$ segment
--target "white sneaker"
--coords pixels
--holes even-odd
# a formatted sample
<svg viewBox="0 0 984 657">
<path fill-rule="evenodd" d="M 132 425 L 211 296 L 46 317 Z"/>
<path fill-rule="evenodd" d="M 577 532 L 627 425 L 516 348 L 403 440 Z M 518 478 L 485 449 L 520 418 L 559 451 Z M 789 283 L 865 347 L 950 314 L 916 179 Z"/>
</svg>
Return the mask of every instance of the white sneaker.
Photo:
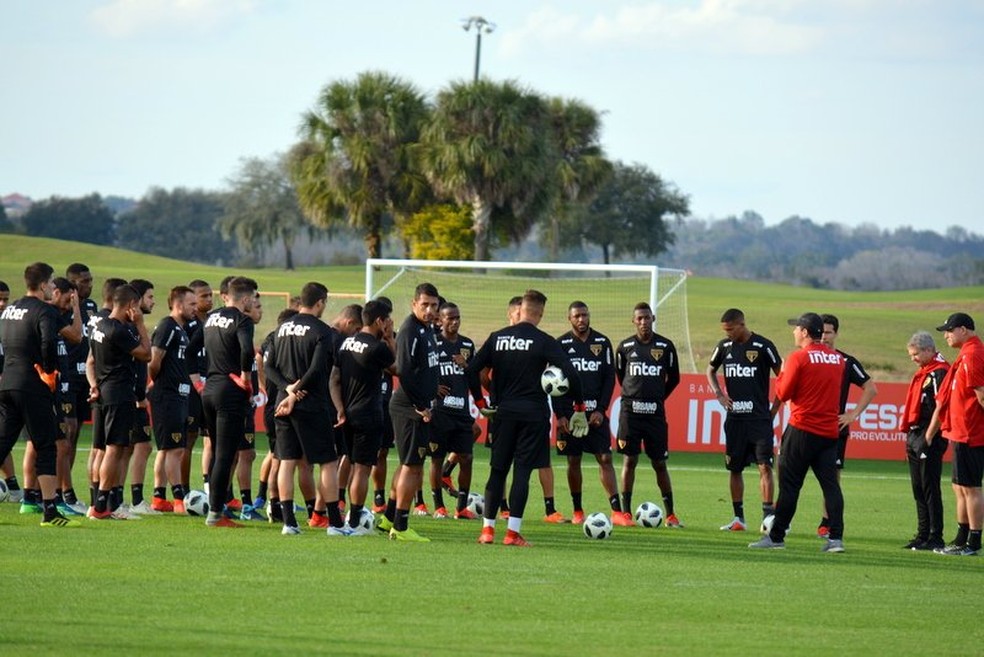
<svg viewBox="0 0 984 657">
<path fill-rule="evenodd" d="M 746 530 L 746 524 L 740 518 L 735 516 L 732 521 L 725 525 L 720 527 L 720 531 L 732 531 L 737 532 Z"/>
<path fill-rule="evenodd" d="M 82 515 L 86 515 L 88 511 L 88 505 L 78 500 L 77 502 L 69 506 Z"/>
<path fill-rule="evenodd" d="M 9 491 L 9 495 L 8 500 L 12 503 L 21 503 L 24 497 L 24 493 L 23 489 Z"/>
<path fill-rule="evenodd" d="M 135 514 L 130 511 L 130 506 L 123 504 L 111 513 L 112 518 L 118 520 L 143 520 L 140 516 Z"/>
<path fill-rule="evenodd" d="M 373 534 L 373 529 L 360 526 L 353 528 L 347 527 L 350 532 L 349 536 L 367 536 Z"/>
<path fill-rule="evenodd" d="M 345 537 L 353 535 L 354 531 L 350 528 L 344 525 L 339 528 L 333 526 L 329 526 L 326 531 L 327 536 L 338 536 Z"/>
<path fill-rule="evenodd" d="M 161 515 L 161 512 L 154 509 L 144 500 L 140 504 L 129 507 L 129 513 L 137 515 Z"/>
<path fill-rule="evenodd" d="M 291 536 L 300 535 L 302 530 L 297 526 L 284 525 L 282 529 L 281 534 L 287 536 Z"/>
</svg>

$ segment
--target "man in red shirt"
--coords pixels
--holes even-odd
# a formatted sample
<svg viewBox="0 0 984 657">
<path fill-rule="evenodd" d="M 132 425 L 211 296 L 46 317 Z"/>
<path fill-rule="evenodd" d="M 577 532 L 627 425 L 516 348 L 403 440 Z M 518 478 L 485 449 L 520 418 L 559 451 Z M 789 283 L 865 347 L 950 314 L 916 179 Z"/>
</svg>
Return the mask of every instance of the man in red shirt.
<svg viewBox="0 0 984 657">
<path fill-rule="evenodd" d="M 974 320 L 966 313 L 953 313 L 937 330 L 942 332 L 948 345 L 961 350 L 942 383 L 937 398 L 937 407 L 927 431 L 927 442 L 940 428 L 944 437 L 954 444 L 952 471 L 952 484 L 956 499 L 958 531 L 952 544 L 935 551 L 939 553 L 954 556 L 976 556 L 981 548 L 981 536 L 984 519 L 984 497 L 982 493 L 982 479 L 984 475 L 984 344 L 976 334 Z"/>
<path fill-rule="evenodd" d="M 812 469 L 822 489 L 830 520 L 830 534 L 821 551 L 828 552 L 843 552 L 843 517 L 844 503 L 836 468 L 840 397 L 845 365 L 844 356 L 822 343 L 824 326 L 821 316 L 815 313 L 806 313 L 798 318 L 789 320 L 797 349 L 788 356 L 776 381 L 777 399 L 790 404 L 790 418 L 781 441 L 779 461 L 779 492 L 773 525 L 769 534 L 758 541 L 749 544 L 749 548 L 784 549 L 784 537 L 796 509 L 799 494 L 808 471 Z"/>
</svg>

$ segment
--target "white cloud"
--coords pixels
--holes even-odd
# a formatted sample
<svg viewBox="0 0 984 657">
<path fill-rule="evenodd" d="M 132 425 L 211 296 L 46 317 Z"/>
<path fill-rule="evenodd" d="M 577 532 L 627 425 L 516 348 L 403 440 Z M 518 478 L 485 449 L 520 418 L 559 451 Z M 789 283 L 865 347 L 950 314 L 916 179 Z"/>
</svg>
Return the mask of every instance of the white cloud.
<svg viewBox="0 0 984 657">
<path fill-rule="evenodd" d="M 504 54 L 515 54 L 535 43 L 547 44 L 573 40 L 585 46 L 628 46 L 735 54 L 787 54 L 813 50 L 826 36 L 821 28 L 796 21 L 793 12 L 804 7 L 804 0 L 701 0 L 692 3 L 669 2 L 653 2 L 624 5 L 611 12 L 599 13 L 589 18 L 548 8 L 538 10 L 530 15 L 523 26 L 504 35 L 502 46 Z"/>
<path fill-rule="evenodd" d="M 205 32 L 235 17 L 252 12 L 257 4 L 255 0 L 112 0 L 92 10 L 90 20 L 98 27 L 112 36 L 127 37 L 150 31 L 173 30 Z"/>
</svg>

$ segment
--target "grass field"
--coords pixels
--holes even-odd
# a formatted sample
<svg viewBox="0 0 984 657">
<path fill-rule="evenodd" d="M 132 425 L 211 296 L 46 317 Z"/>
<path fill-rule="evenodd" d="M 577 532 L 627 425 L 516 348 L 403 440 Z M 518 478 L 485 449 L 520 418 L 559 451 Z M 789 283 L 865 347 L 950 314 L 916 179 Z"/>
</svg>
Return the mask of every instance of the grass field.
<svg viewBox="0 0 984 657">
<path fill-rule="evenodd" d="M 469 655 L 794 654 L 885 655 L 979 654 L 984 636 L 976 605 L 983 580 L 980 559 L 947 557 L 899 549 L 914 529 L 914 514 L 903 463 L 851 462 L 844 474 L 847 553 L 823 555 L 814 532 L 820 501 L 818 486 L 809 480 L 784 551 L 755 552 L 745 547 L 759 532 L 725 533 L 717 529 L 731 517 L 726 474 L 717 456 L 676 454 L 670 459 L 678 513 L 687 526 L 682 529 L 619 528 L 605 542 L 586 539 L 577 526 L 543 524 L 539 485 L 533 483 L 524 531 L 534 549 L 477 545 L 479 522 L 411 518 L 411 525 L 433 540 L 428 544 L 393 543 L 381 535 L 336 540 L 307 527 L 301 537 L 282 537 L 277 526 L 255 522 L 241 530 L 207 530 L 200 519 L 174 516 L 147 518 L 139 522 L 85 522 L 81 529 L 41 530 L 37 516 L 20 516 L 14 504 L 0 504 L 1 580 L 7 593 L 0 628 L 3 655 L 208 654 Z M 585 469 L 585 507 L 588 512 L 607 508 L 594 465 Z M 651 472 L 640 470 L 635 501 L 660 500 Z M 569 516 L 571 508 L 561 461 L 555 457 L 558 507 Z M 488 460 L 479 447 L 476 480 L 484 484 Z M 758 517 L 754 495 L 747 496 L 750 520 Z M 952 515 L 952 496 L 946 491 L 947 522 Z"/>
</svg>

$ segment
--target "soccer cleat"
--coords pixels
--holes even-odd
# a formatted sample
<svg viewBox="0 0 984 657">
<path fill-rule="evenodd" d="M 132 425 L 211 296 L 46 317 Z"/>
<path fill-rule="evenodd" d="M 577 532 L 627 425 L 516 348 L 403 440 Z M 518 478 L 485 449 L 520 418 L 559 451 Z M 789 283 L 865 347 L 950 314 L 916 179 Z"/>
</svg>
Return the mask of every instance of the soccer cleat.
<svg viewBox="0 0 984 657">
<path fill-rule="evenodd" d="M 829 539 L 830 530 L 828 526 L 820 525 L 822 526 L 818 526 L 816 534 L 818 538 L 825 539 Z"/>
<path fill-rule="evenodd" d="M 512 530 L 507 530 L 506 536 L 503 540 L 503 545 L 521 547 L 532 547 L 532 544 L 527 541 L 521 534 Z"/>
<path fill-rule="evenodd" d="M 266 519 L 256 508 L 251 505 L 243 505 L 243 509 L 240 514 L 240 520 L 245 521 L 266 521 Z"/>
<path fill-rule="evenodd" d="M 376 529 L 385 533 L 389 533 L 394 527 L 393 522 L 384 515 L 380 515 L 376 517 L 375 524 Z"/>
<path fill-rule="evenodd" d="M 822 552 L 837 553 L 841 553 L 845 551 L 842 539 L 828 539 L 821 549 Z"/>
<path fill-rule="evenodd" d="M 373 531 L 369 528 L 359 525 L 361 526 L 354 527 L 348 526 L 350 534 L 348 535 L 355 537 L 367 536 L 372 535 Z"/>
<path fill-rule="evenodd" d="M 256 497 L 252 504 L 253 508 L 257 510 L 265 508 L 266 500 L 262 497 Z"/>
<path fill-rule="evenodd" d="M 210 527 L 219 528 L 241 528 L 245 526 L 238 523 L 224 516 L 213 522 L 206 521 L 206 526 Z"/>
<path fill-rule="evenodd" d="M 548 523 L 557 524 L 563 524 L 568 523 L 571 521 L 565 517 L 560 513 L 560 512 L 556 511 L 551 514 L 544 516 L 543 521 Z"/>
<path fill-rule="evenodd" d="M 19 513 L 25 515 L 42 514 L 44 510 L 40 504 L 31 502 L 21 501 L 20 506 Z"/>
<path fill-rule="evenodd" d="M 462 520 L 474 520 L 480 518 L 476 514 L 467 508 L 461 510 L 454 513 L 454 519 Z"/>
<path fill-rule="evenodd" d="M 581 525 L 584 523 L 585 517 L 583 510 L 576 510 L 573 512 L 572 523 L 577 525 Z"/>
<path fill-rule="evenodd" d="M 372 512 L 375 513 L 381 513 L 385 512 L 386 508 L 386 504 L 373 504 L 371 508 Z"/>
<path fill-rule="evenodd" d="M 412 515 L 419 516 L 426 516 L 430 515 L 426 504 L 419 504 L 414 507 L 412 511 L 411 510 Z"/>
<path fill-rule="evenodd" d="M 329 524 L 327 516 L 315 513 L 309 518 L 308 523 L 309 527 L 316 528 L 328 528 Z"/>
<path fill-rule="evenodd" d="M 59 513 L 63 516 L 81 516 L 85 513 L 81 513 L 72 506 L 66 503 L 62 502 L 57 504 L 56 507 Z"/>
<path fill-rule="evenodd" d="M 980 550 L 973 549 L 966 545 L 961 545 L 951 544 L 943 548 L 937 549 L 934 552 L 947 556 L 976 556 Z"/>
<path fill-rule="evenodd" d="M 774 542 L 769 535 L 766 535 L 757 541 L 748 544 L 748 548 L 759 549 L 784 549 L 784 542 Z"/>
<path fill-rule="evenodd" d="M 458 491 L 454 487 L 452 478 L 449 476 L 445 477 L 442 477 L 441 482 L 443 488 L 447 491 L 450 496 L 454 497 L 458 497 Z"/>
<path fill-rule="evenodd" d="M 232 520 L 236 520 L 239 516 L 239 512 L 235 509 L 227 505 L 224 505 L 222 511 L 222 516 L 228 519 Z"/>
<path fill-rule="evenodd" d="M 24 493 L 23 489 L 16 490 L 10 490 L 8 500 L 12 503 L 20 503 L 23 501 Z"/>
<path fill-rule="evenodd" d="M 88 505 L 80 501 L 76 501 L 75 503 L 68 505 L 77 512 L 77 514 L 82 516 L 86 515 L 88 509 Z"/>
<path fill-rule="evenodd" d="M 107 520 L 114 519 L 111 512 L 107 510 L 100 512 L 96 510 L 94 506 L 90 507 L 87 513 L 87 518 L 94 520 Z"/>
<path fill-rule="evenodd" d="M 61 515 L 56 515 L 55 517 L 49 520 L 43 520 L 40 524 L 41 527 L 68 528 L 81 526 L 81 523 L 77 520 L 67 518 Z"/>
<path fill-rule="evenodd" d="M 926 549 L 922 547 L 927 541 L 917 536 L 916 536 L 901 548 L 904 549 L 913 550 L 917 550 Z"/>
<path fill-rule="evenodd" d="M 430 539 L 419 535 L 415 530 L 409 528 L 403 531 L 397 531 L 395 528 L 390 530 L 389 534 L 389 538 L 393 540 L 409 542 L 430 542 Z"/>
<path fill-rule="evenodd" d="M 735 532 L 746 531 L 746 526 L 742 519 L 736 516 L 731 522 L 725 525 L 720 527 L 720 531 L 730 531 Z"/>
<path fill-rule="evenodd" d="M 281 530 L 281 534 L 285 536 L 291 536 L 300 535 L 301 531 L 298 526 L 284 525 Z"/>
<path fill-rule="evenodd" d="M 129 512 L 136 515 L 159 515 L 161 512 L 154 509 L 144 499 L 140 504 L 131 506 Z"/>
<path fill-rule="evenodd" d="M 232 499 L 225 504 L 226 507 L 233 510 L 238 512 L 242 510 L 243 505 L 241 501 L 237 499 Z"/>
<path fill-rule="evenodd" d="M 181 500 L 174 500 L 172 507 L 173 513 L 178 514 L 187 514 L 183 499 Z"/>
<path fill-rule="evenodd" d="M 326 535 L 330 537 L 347 537 L 352 535 L 352 530 L 348 526 L 344 525 L 340 527 L 329 526 L 326 530 Z"/>
<path fill-rule="evenodd" d="M 683 524 L 675 514 L 669 514 L 665 520 L 665 526 L 672 528 L 682 528 L 685 526 Z"/>
<path fill-rule="evenodd" d="M 435 510 L 433 517 L 435 519 L 448 519 L 449 515 L 446 508 L 442 506 Z"/>
<path fill-rule="evenodd" d="M 945 547 L 945 543 L 941 539 L 937 538 L 931 538 L 912 550 L 934 551 L 939 548 Z"/>
<path fill-rule="evenodd" d="M 168 513 L 175 512 L 175 505 L 166 499 L 154 497 L 151 503 L 151 508 L 160 513 Z M 174 501 L 178 503 L 178 500 Z"/>
<path fill-rule="evenodd" d="M 119 520 L 142 520 L 141 516 L 132 513 L 128 505 L 122 504 L 112 512 L 112 518 Z"/>
<path fill-rule="evenodd" d="M 619 511 L 613 511 L 611 517 L 612 524 L 616 526 L 623 526 L 627 527 L 634 526 L 635 524 L 630 513 Z"/>
<path fill-rule="evenodd" d="M 478 541 L 479 544 L 493 544 L 495 532 L 494 527 L 490 526 L 484 526 L 481 531 Z"/>
<path fill-rule="evenodd" d="M 499 512 L 499 517 L 503 519 L 507 519 L 511 516 L 509 510 L 503 510 Z"/>
</svg>

